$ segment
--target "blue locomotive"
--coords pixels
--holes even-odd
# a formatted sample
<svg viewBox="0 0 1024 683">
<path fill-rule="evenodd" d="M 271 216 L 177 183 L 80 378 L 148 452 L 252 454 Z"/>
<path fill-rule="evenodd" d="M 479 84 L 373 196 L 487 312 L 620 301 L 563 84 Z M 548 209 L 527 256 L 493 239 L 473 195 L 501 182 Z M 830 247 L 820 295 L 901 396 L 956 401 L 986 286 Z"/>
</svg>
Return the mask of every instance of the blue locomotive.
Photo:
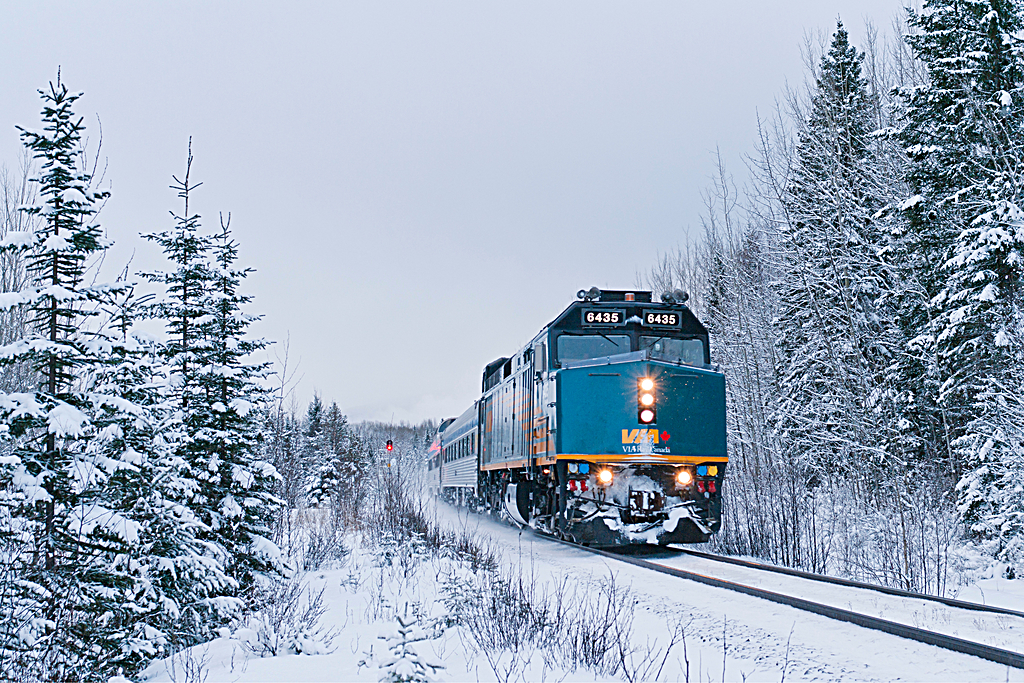
<svg viewBox="0 0 1024 683">
<path fill-rule="evenodd" d="M 655 304 L 649 291 L 602 291 L 595 288 L 579 291 L 576 300 L 514 355 L 497 359 L 484 368 L 481 398 L 459 417 L 444 421 L 439 428 L 429 469 L 432 487 L 448 501 L 492 511 L 518 524 L 586 545 L 659 544 L 704 542 L 721 527 L 722 489 L 727 461 L 724 374 L 710 363 L 708 332 L 687 307 L 685 292 L 667 292 Z"/>
</svg>

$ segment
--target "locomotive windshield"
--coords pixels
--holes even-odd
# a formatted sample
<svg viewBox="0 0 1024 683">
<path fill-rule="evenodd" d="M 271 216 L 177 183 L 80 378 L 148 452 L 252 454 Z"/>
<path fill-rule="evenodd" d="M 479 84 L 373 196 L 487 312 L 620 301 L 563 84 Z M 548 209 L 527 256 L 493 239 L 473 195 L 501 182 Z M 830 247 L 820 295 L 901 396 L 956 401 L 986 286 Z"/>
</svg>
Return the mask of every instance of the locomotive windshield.
<svg viewBox="0 0 1024 683">
<path fill-rule="evenodd" d="M 705 362 L 704 342 L 698 338 L 677 338 L 664 335 L 639 336 L 637 346 L 627 334 L 596 335 L 562 334 L 557 339 L 557 358 L 559 362 L 587 360 L 628 353 L 632 350 L 648 350 L 650 358 L 675 363 L 697 366 L 702 366 Z"/>
<path fill-rule="evenodd" d="M 679 339 L 662 336 L 640 336 L 640 350 L 649 350 L 650 358 L 697 366 L 703 365 L 705 357 L 703 342 L 699 339 Z"/>
<path fill-rule="evenodd" d="M 605 357 L 630 352 L 630 337 L 626 335 L 567 335 L 563 334 L 557 338 L 557 357 L 559 361 L 574 361 Z"/>
</svg>

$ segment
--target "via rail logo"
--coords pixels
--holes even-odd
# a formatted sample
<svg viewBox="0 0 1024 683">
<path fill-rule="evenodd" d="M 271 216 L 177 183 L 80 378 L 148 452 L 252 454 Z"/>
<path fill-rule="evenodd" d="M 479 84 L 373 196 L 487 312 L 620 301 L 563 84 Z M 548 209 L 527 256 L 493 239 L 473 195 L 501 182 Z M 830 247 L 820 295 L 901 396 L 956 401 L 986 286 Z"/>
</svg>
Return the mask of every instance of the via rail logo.
<svg viewBox="0 0 1024 683">
<path fill-rule="evenodd" d="M 650 429 L 622 429 L 622 445 L 647 443 L 658 444 L 661 442 L 670 440 L 670 436 L 668 432 L 661 432 L 655 428 Z"/>
<path fill-rule="evenodd" d="M 649 429 L 622 429 L 622 449 L 625 454 L 669 454 L 672 450 L 663 444 L 669 440 L 670 436 L 668 432 L 661 432 L 655 428 Z"/>
</svg>

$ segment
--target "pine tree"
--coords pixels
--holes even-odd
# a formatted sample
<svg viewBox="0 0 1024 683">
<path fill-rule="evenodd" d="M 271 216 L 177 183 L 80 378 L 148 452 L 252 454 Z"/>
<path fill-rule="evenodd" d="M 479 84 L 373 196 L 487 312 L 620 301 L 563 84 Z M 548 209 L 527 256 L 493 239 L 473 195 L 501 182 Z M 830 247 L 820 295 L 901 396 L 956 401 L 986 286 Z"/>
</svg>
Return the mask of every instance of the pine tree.
<svg viewBox="0 0 1024 683">
<path fill-rule="evenodd" d="M 884 240 L 873 218 L 883 203 L 874 192 L 878 185 L 872 141 L 874 102 L 860 68 L 863 58 L 849 42 L 847 33 L 840 21 L 827 54 L 822 56 L 805 125 L 799 132 L 793 176 L 783 200 L 787 220 L 781 225 L 783 256 L 780 272 L 779 357 L 782 364 L 782 391 L 775 420 L 792 457 L 818 473 L 860 474 L 884 460 L 884 421 L 879 419 L 874 404 L 890 353 L 885 344 L 888 313 L 880 304 L 883 292 L 890 289 L 886 264 L 877 257 Z"/>
<path fill-rule="evenodd" d="M 278 475 L 271 464 L 258 459 L 259 409 L 266 395 L 258 383 L 267 375 L 267 363 L 249 364 L 247 356 L 266 347 L 266 342 L 245 337 L 247 328 L 255 319 L 239 309 L 252 300 L 237 289 L 250 271 L 233 268 L 238 252 L 226 222 L 215 236 L 202 235 L 200 216 L 191 210 L 191 193 L 202 184 L 191 182 L 192 156 L 190 144 L 185 176 L 172 185 L 184 203 L 184 213 L 174 216 L 174 229 L 145 236 L 162 247 L 173 269 L 145 275 L 151 281 L 165 286 L 165 297 L 151 307 L 151 316 L 166 321 L 170 339 L 165 352 L 173 372 L 184 432 L 180 453 L 200 485 L 190 505 L 204 527 L 199 536 L 218 554 L 223 553 L 228 573 L 236 583 L 236 591 L 247 592 L 258 574 L 273 574 L 287 571 L 280 551 L 270 539 L 270 526 L 280 502 L 270 493 Z"/>
<path fill-rule="evenodd" d="M 1024 115 L 1019 9 L 1009 0 L 931 0 L 910 21 L 920 32 L 908 38 L 917 56 L 928 69 L 929 84 L 903 92 L 907 108 L 900 135 L 912 162 L 909 179 L 913 194 L 905 203 L 913 246 L 921 256 L 918 268 L 928 301 L 913 312 L 912 323 L 919 327 L 918 348 L 935 357 L 935 382 L 948 439 L 952 471 L 963 476 L 959 484 L 961 512 L 977 536 L 991 544 L 993 553 L 1009 561 L 1024 559 L 1021 496 L 1011 494 L 1024 471 L 1024 430 L 1017 419 L 1023 389 L 1016 369 L 1021 357 L 1021 249 L 1023 241 L 1018 183 Z"/>
<path fill-rule="evenodd" d="M 215 536 L 231 555 L 230 572 L 243 588 L 251 586 L 258 576 L 281 576 L 289 571 L 280 549 L 273 543 L 270 523 L 283 502 L 271 493 L 279 476 L 271 462 L 260 459 L 259 432 L 256 408 L 266 402 L 267 392 L 260 384 L 269 375 L 269 362 L 251 362 L 251 355 L 266 348 L 267 341 L 247 337 L 249 325 L 259 319 L 242 312 L 241 307 L 251 302 L 252 297 L 238 291 L 251 269 L 237 269 L 238 248 L 231 235 L 229 217 L 212 239 L 212 282 L 203 304 L 208 313 L 198 326 L 204 341 L 196 357 L 203 360 L 198 372 L 205 402 L 195 407 L 195 432 L 193 438 L 193 457 L 201 456 L 209 475 L 204 484 L 204 497 L 211 507 L 207 512 Z"/>
<path fill-rule="evenodd" d="M 99 204 L 108 194 L 93 190 L 81 144 L 82 124 L 72 111 L 81 94 L 70 93 L 59 79 L 43 95 L 43 131 L 22 130 L 22 140 L 39 164 L 39 204 L 22 209 L 37 219 L 35 232 L 4 240 L 8 248 L 23 248 L 32 282 L 20 291 L 1 295 L 6 305 L 22 305 L 28 308 L 34 332 L 0 350 L 4 363 L 30 362 L 40 381 L 26 392 L 0 394 L 0 414 L 11 451 L 2 461 L 4 486 L 0 496 L 12 532 L 31 541 L 8 555 L 18 591 L 1 625 L 4 670 L 43 680 L 105 680 L 119 669 L 136 670 L 170 640 L 167 625 L 177 619 L 179 609 L 161 571 L 178 562 L 182 571 L 181 605 L 203 599 L 198 587 L 217 582 L 216 568 L 191 560 L 198 546 L 191 534 L 192 519 L 163 504 L 181 499 L 176 465 L 166 449 L 175 432 L 157 385 L 152 357 L 125 333 L 118 336 L 101 314 L 129 306 L 132 291 L 128 284 L 83 285 L 85 268 L 107 245 L 95 220 Z M 145 547 L 145 539 L 156 533 L 164 545 Z M 187 565 L 197 565 L 190 583 Z"/>
<path fill-rule="evenodd" d="M 116 554 L 107 558 L 122 579 L 123 587 L 119 594 L 108 594 L 106 610 L 91 640 L 105 654 L 101 663 L 105 676 L 119 671 L 134 676 L 154 657 L 194 644 L 208 626 L 233 612 L 237 605 L 220 597 L 235 586 L 224 570 L 225 557 L 197 538 L 204 525 L 188 507 L 200 487 L 187 464 L 178 454 L 183 431 L 168 368 L 164 365 L 160 345 L 150 339 L 136 336 L 131 328 L 141 302 L 129 292 L 110 304 L 111 322 L 91 342 L 102 348 L 104 361 L 85 378 L 94 408 L 92 420 L 96 432 L 88 447 L 95 460 L 111 470 L 103 475 L 106 484 L 96 497 L 94 508 L 134 530 L 129 544 L 117 545 L 114 538 L 107 538 Z"/>
<path fill-rule="evenodd" d="M 376 665 L 381 683 L 430 683 L 435 680 L 434 676 L 445 667 L 427 658 L 418 652 L 416 644 L 437 637 L 436 629 L 424 628 L 419 619 L 408 614 L 408 604 L 403 613 L 394 615 L 396 623 L 394 633 L 380 637 L 384 642 L 386 650 L 378 658 L 369 657 L 360 662 L 360 666 Z"/>
<path fill-rule="evenodd" d="M 319 394 L 315 394 L 306 410 L 303 455 L 302 459 L 305 472 L 313 472 L 306 484 L 307 504 L 313 507 L 318 507 L 329 501 L 333 488 L 332 481 L 333 459 L 326 439 L 323 404 Z"/>
<path fill-rule="evenodd" d="M 174 229 L 143 236 L 161 246 L 173 269 L 169 271 L 142 274 L 147 280 L 165 287 L 165 297 L 153 305 L 150 312 L 151 317 L 165 321 L 170 338 L 165 352 L 175 372 L 180 404 L 187 423 L 191 418 L 195 407 L 207 400 L 198 377 L 201 364 L 197 358 L 202 341 L 198 320 L 208 314 L 203 304 L 214 277 L 210 269 L 209 256 L 212 246 L 210 237 L 200 234 L 200 216 L 190 212 L 191 193 L 202 184 L 192 182 L 190 177 L 193 160 L 190 139 L 186 171 L 183 179 L 172 176 L 174 183 L 171 187 L 183 201 L 185 211 L 180 215 L 171 212 L 175 222 Z M 188 428 L 195 430 L 194 424 Z"/>
<path fill-rule="evenodd" d="M 104 248 L 99 226 L 94 222 L 97 206 L 108 194 L 92 190 L 92 177 L 86 172 L 81 144 L 82 123 L 72 110 L 81 93 L 70 93 L 59 79 L 43 92 L 42 131 L 20 129 L 22 141 L 41 167 L 36 182 L 41 204 L 21 208 L 27 216 L 38 218 L 38 227 L 18 245 L 25 247 L 31 284 L 18 292 L 5 295 L 7 302 L 29 307 L 32 334 L 3 348 L 4 362 L 30 361 L 41 383 L 28 392 L 0 396 L 0 407 L 6 432 L 16 439 L 7 467 L 4 496 L 15 532 L 32 537 L 31 552 L 14 558 L 21 591 L 18 613 L 26 618 L 6 634 L 5 650 L 21 651 L 23 665 L 61 680 L 72 677 L 75 665 L 90 658 L 85 644 L 92 630 L 92 621 L 104 607 L 103 589 L 119 585 L 118 576 L 98 562 L 87 526 L 96 526 L 84 517 L 94 494 L 88 474 L 95 465 L 86 451 L 90 429 L 87 398 L 72 385 L 77 372 L 97 362 L 80 331 L 88 317 L 82 304 L 102 298 L 105 288 L 81 285 L 87 260 Z"/>
<path fill-rule="evenodd" d="M 362 441 L 349 424 L 335 401 L 326 411 L 322 411 L 321 426 L 316 439 L 317 457 L 315 471 L 310 491 L 310 504 L 321 507 L 329 503 L 353 515 L 360 505 L 365 494 L 364 483 L 369 466 L 370 454 Z"/>
</svg>

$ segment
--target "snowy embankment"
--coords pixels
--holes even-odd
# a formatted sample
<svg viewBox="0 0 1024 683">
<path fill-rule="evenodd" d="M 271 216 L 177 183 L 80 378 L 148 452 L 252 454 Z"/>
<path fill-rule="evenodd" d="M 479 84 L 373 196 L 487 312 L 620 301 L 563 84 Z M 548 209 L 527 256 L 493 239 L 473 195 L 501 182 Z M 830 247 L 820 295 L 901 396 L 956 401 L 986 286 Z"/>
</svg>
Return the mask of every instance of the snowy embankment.
<svg viewBox="0 0 1024 683">
<path fill-rule="evenodd" d="M 203 680 L 186 675 L 186 669 L 208 671 L 208 681 L 377 681 L 391 673 L 422 671 L 441 681 L 754 680 L 876 681 L 917 680 L 1024 681 L 1024 672 L 723 590 L 719 590 L 602 558 L 499 523 L 486 516 L 463 513 L 441 504 L 432 523 L 455 530 L 453 538 L 476 539 L 478 555 L 433 551 L 423 541 L 363 546 L 349 536 L 349 552 L 335 568 L 306 574 L 307 595 L 323 594 L 319 635 L 309 619 L 283 619 L 276 627 L 279 656 L 259 656 L 270 629 L 251 624 L 182 654 L 173 662 L 158 662 L 146 672 L 150 681 Z M 889 606 L 884 613 L 891 619 L 899 606 Z M 497 569 L 484 568 L 492 555 Z"/>
</svg>

